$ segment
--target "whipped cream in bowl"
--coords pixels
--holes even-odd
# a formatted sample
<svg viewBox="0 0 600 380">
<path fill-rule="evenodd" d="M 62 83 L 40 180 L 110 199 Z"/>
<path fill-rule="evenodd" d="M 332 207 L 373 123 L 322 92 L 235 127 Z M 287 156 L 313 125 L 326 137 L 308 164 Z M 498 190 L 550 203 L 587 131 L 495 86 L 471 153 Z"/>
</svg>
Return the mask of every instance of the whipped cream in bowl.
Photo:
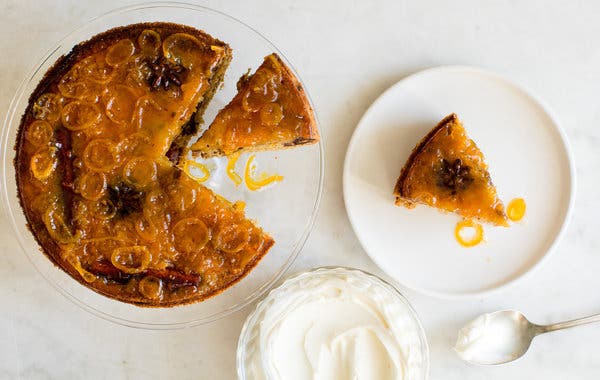
<svg viewBox="0 0 600 380">
<path fill-rule="evenodd" d="M 320 268 L 293 276 L 271 292 L 250 315 L 243 326 L 238 345 L 237 358 L 238 378 L 242 380 L 342 380 L 346 379 L 369 380 L 417 380 L 428 379 L 429 356 L 427 343 L 423 329 L 413 309 L 395 287 L 375 276 L 359 270 L 346 268 Z"/>
</svg>

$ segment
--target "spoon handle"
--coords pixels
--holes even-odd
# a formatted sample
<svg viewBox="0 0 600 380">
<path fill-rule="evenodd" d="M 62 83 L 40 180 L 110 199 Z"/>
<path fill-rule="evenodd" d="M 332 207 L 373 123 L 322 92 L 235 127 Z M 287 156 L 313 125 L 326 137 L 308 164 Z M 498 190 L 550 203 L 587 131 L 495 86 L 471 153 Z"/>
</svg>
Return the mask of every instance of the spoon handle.
<svg viewBox="0 0 600 380">
<path fill-rule="evenodd" d="M 596 314 L 586 317 L 572 320 L 553 324 L 541 326 L 541 331 L 542 333 L 560 330 L 577 326 L 596 322 L 600 322 L 600 314 Z"/>
</svg>

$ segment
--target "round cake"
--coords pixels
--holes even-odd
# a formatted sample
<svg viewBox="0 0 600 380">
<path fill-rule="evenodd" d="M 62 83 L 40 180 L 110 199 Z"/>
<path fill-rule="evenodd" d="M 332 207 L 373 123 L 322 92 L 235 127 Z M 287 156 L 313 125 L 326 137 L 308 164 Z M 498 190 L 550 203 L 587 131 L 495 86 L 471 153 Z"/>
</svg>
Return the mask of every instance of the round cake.
<svg viewBox="0 0 600 380">
<path fill-rule="evenodd" d="M 19 198 L 30 229 L 47 257 L 76 280 L 95 291 L 118 300 L 142 306 L 170 306 L 199 301 L 216 294 L 236 283 L 254 267 L 274 243 L 273 239 L 245 216 L 242 203 L 231 203 L 189 177 L 176 166 L 189 140 L 196 132 L 204 110 L 221 83 L 233 53 L 228 45 L 197 29 L 170 23 L 143 23 L 111 29 L 77 45 L 51 67 L 32 95 L 21 121 L 17 138 L 15 163 Z"/>
</svg>

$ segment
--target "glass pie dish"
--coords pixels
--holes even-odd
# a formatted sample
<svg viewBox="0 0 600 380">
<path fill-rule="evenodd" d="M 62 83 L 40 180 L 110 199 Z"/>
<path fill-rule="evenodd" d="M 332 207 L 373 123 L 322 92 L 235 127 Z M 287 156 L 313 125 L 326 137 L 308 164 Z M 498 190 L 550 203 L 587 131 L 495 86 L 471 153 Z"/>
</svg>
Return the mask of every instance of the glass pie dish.
<svg viewBox="0 0 600 380">
<path fill-rule="evenodd" d="M 27 227 L 25 218 L 19 204 L 13 163 L 15 142 L 21 116 L 27 106 L 29 97 L 45 73 L 59 57 L 69 52 L 76 44 L 113 27 L 143 22 L 163 21 L 187 25 L 203 30 L 215 37 L 227 42 L 233 49 L 234 57 L 225 76 L 222 89 L 218 90 L 204 115 L 204 120 L 211 121 L 217 113 L 236 93 L 236 81 L 249 69 L 255 69 L 266 55 L 276 51 L 287 65 L 292 67 L 278 49 L 252 28 L 227 15 L 204 7 L 180 3 L 151 3 L 118 9 L 92 20 L 68 35 L 45 55 L 19 87 L 10 106 L 2 133 L 2 194 L 4 206 L 20 243 L 27 257 L 47 281 L 73 302 L 96 315 L 111 321 L 134 327 L 157 329 L 180 328 L 212 321 L 239 309 L 262 295 L 285 271 L 298 255 L 312 228 L 321 193 L 323 174 L 323 153 L 321 144 L 283 151 L 263 152 L 256 155 L 256 164 L 262 171 L 283 176 L 283 181 L 257 191 L 251 191 L 243 185 L 237 186 L 226 176 L 226 158 L 211 159 L 212 174 L 204 184 L 231 201 L 243 201 L 246 205 L 246 216 L 255 220 L 275 239 L 275 245 L 254 270 L 241 281 L 213 298 L 191 305 L 160 309 L 141 308 L 107 298 L 83 286 L 55 266 L 44 255 Z M 247 153 L 239 158 L 240 163 L 249 158 Z"/>
</svg>

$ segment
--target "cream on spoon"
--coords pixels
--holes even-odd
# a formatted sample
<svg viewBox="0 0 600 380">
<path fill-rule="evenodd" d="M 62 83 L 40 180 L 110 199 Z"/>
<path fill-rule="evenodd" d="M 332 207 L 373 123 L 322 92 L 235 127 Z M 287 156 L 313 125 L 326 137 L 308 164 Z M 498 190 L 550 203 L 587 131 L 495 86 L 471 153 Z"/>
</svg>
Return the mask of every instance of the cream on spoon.
<svg viewBox="0 0 600 380">
<path fill-rule="evenodd" d="M 544 333 L 600 321 L 600 314 L 588 317 L 550 325 L 539 325 L 531 323 L 518 311 L 507 310 L 481 315 L 460 329 L 454 349 L 462 359 L 473 364 L 486 365 L 493 365 L 506 363 L 517 359 L 526 353 L 534 337 Z"/>
</svg>

